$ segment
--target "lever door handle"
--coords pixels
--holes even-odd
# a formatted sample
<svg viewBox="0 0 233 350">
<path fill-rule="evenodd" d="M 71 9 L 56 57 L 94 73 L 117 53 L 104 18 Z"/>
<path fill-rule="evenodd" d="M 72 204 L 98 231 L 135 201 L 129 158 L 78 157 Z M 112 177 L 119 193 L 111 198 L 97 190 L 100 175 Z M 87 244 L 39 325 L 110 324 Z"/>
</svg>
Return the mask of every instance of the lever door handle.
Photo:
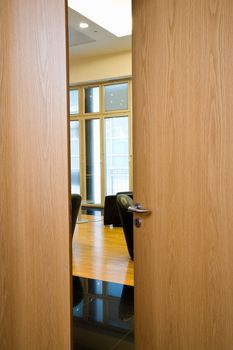
<svg viewBox="0 0 233 350">
<path fill-rule="evenodd" d="M 142 207 L 141 204 L 137 203 L 133 206 L 129 206 L 128 209 L 128 211 L 131 212 L 141 214 L 149 214 L 152 212 L 149 209 L 145 208 Z"/>
</svg>

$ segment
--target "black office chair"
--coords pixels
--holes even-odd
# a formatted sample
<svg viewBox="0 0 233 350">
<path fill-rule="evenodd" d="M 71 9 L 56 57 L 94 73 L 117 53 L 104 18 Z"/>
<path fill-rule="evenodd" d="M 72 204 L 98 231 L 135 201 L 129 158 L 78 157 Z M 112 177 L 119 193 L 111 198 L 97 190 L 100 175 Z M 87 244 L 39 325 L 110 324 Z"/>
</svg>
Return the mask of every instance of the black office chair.
<svg viewBox="0 0 233 350">
<path fill-rule="evenodd" d="M 133 193 L 128 191 L 126 192 L 119 192 L 115 195 L 108 195 L 105 197 L 104 210 L 104 225 L 112 225 L 116 227 L 118 227 L 122 226 L 117 205 L 117 195 L 122 194 L 128 195 L 129 197 L 133 198 Z"/>
<path fill-rule="evenodd" d="M 133 240 L 133 213 L 129 212 L 128 209 L 129 206 L 133 206 L 133 200 L 127 195 L 123 194 L 119 194 L 118 196 L 117 194 L 117 205 L 121 222 L 122 224 L 126 242 L 129 254 L 132 260 L 134 259 L 134 254 L 133 249 L 134 251 L 133 245 L 134 247 Z"/>
<path fill-rule="evenodd" d="M 80 195 L 78 194 L 73 194 L 71 195 L 72 209 L 72 216 L 71 214 L 72 222 L 72 236 L 73 236 L 77 220 L 77 219 L 81 204 L 81 199 L 82 199 Z"/>
</svg>

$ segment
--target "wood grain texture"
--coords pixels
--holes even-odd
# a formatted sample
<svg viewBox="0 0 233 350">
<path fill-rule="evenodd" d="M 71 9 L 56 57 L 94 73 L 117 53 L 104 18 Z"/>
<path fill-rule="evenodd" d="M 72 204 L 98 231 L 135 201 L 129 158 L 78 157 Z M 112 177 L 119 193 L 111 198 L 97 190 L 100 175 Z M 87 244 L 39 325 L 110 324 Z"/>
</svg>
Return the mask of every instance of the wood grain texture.
<svg viewBox="0 0 233 350">
<path fill-rule="evenodd" d="M 141 203 L 152 210 L 152 216 L 144 218 L 142 228 L 135 231 L 136 342 L 136 350 L 231 350 L 233 345 L 233 144 L 233 2 L 229 0 L 133 0 L 133 71 L 134 189 L 135 201 Z"/>
<path fill-rule="evenodd" d="M 0 154 L 1 161 L 0 170 L 1 199 L 0 206 L 0 306 L 0 350 L 70 349 L 71 345 L 70 258 L 69 207 L 68 146 L 67 88 L 65 0 L 36 1 L 16 0 L 1 0 L 0 7 Z"/>
<path fill-rule="evenodd" d="M 76 227 L 73 239 L 73 275 L 86 278 L 97 279 L 105 281 L 134 286 L 134 264 L 129 256 L 122 227 L 121 228 L 104 226 L 102 217 L 86 215 L 82 215 L 82 218 L 87 218 L 89 222 L 81 224 L 77 224 Z"/>
</svg>

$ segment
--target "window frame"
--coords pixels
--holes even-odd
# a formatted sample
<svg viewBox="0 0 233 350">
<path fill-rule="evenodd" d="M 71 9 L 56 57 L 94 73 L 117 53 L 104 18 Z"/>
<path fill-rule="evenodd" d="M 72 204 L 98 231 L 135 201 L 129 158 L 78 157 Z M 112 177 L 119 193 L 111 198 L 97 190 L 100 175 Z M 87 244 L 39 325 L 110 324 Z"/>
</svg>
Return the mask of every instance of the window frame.
<svg viewBox="0 0 233 350">
<path fill-rule="evenodd" d="M 104 129 L 104 118 L 128 117 L 128 126 L 129 148 L 129 190 L 133 191 L 133 156 L 132 127 L 132 81 L 131 77 L 126 79 L 118 79 L 80 84 L 75 84 L 70 87 L 70 90 L 79 90 L 79 114 L 70 114 L 70 121 L 79 121 L 79 131 L 80 133 L 79 138 L 80 160 L 80 190 L 82 198 L 82 204 L 86 207 L 104 208 L 104 203 L 106 190 L 105 185 L 105 162 Z M 86 202 L 86 173 L 85 134 L 85 122 L 90 119 L 100 119 L 100 153 L 101 183 L 101 203 L 91 204 Z M 109 111 L 105 111 L 104 100 L 104 87 L 108 85 L 117 85 L 123 83 L 128 83 L 128 109 Z M 85 89 L 91 87 L 99 87 L 100 105 L 100 112 L 85 113 Z"/>
</svg>

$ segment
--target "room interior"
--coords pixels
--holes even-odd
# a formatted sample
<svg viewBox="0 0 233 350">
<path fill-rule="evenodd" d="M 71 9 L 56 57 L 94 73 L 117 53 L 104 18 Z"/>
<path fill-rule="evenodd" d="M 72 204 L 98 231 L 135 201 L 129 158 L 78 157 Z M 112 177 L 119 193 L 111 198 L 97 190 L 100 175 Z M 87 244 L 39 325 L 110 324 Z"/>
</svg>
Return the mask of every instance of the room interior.
<svg viewBox="0 0 233 350">
<path fill-rule="evenodd" d="M 123 192 L 122 196 L 132 196 L 133 177 L 132 170 L 132 67 L 131 34 L 118 37 L 84 15 L 85 9 L 72 6 L 72 1 L 68 10 L 69 35 L 70 109 L 71 175 L 72 209 L 73 295 L 74 349 L 130 349 L 134 348 L 133 324 L 134 314 L 134 300 L 133 225 L 133 213 L 127 213 L 127 209 L 117 204 L 117 194 Z M 99 329 L 102 335 L 97 342 L 96 335 Z M 102 11 L 108 16 L 108 10 L 102 7 Z"/>
<path fill-rule="evenodd" d="M 122 346 L 148 350 L 227 350 L 232 349 L 233 339 L 232 325 L 233 321 L 233 181 L 233 91 L 232 87 L 233 75 L 233 19 L 232 0 L 173 0 L 133 0 L 132 66 L 133 109 L 133 199 L 150 210 L 150 216 L 135 215 L 138 225 L 134 231 L 134 266 L 135 272 L 134 291 L 135 311 L 127 301 L 132 299 L 128 288 L 99 280 L 92 283 L 93 279 L 72 275 L 71 250 L 72 232 L 70 184 L 70 118 L 68 111 L 67 10 L 65 0 L 12 0 L 0 0 L 0 155 L 1 159 L 0 174 L 1 193 L 0 210 L 0 348 L 6 350 L 42 350 L 72 350 L 73 338 L 84 349 L 102 347 L 116 349 Z M 82 158 L 89 149 L 83 146 L 85 137 L 96 140 L 94 130 L 100 129 L 104 136 L 106 113 L 103 97 L 99 102 L 101 112 L 95 114 L 98 123 L 89 121 L 90 116 L 74 116 L 80 124 L 80 154 Z M 81 193 L 90 208 L 93 200 L 91 188 L 92 169 L 84 165 L 80 170 L 80 180 L 89 184 L 88 191 Z M 101 225 L 100 221 L 90 222 L 87 210 L 79 219 L 84 224 L 75 224 L 77 230 L 85 225 Z M 96 137 L 102 146 L 95 149 L 102 160 L 106 151 L 102 137 Z M 105 82 L 97 90 L 104 98 Z M 102 201 L 102 185 L 96 194 Z M 109 310 L 114 310 L 115 317 L 109 318 Z M 74 201 L 76 216 L 79 198 Z M 106 176 L 101 162 L 98 169 Z M 80 111 L 86 102 L 81 97 Z M 120 227 L 108 227 L 113 232 Z M 80 235 L 76 233 L 76 248 Z M 93 64 L 98 59 L 89 59 Z M 93 72 L 90 65 L 87 73 Z M 88 344 L 84 345 L 84 339 L 88 339 Z M 126 131 L 123 127 L 122 140 Z M 101 218 L 92 215 L 96 221 Z"/>
</svg>

